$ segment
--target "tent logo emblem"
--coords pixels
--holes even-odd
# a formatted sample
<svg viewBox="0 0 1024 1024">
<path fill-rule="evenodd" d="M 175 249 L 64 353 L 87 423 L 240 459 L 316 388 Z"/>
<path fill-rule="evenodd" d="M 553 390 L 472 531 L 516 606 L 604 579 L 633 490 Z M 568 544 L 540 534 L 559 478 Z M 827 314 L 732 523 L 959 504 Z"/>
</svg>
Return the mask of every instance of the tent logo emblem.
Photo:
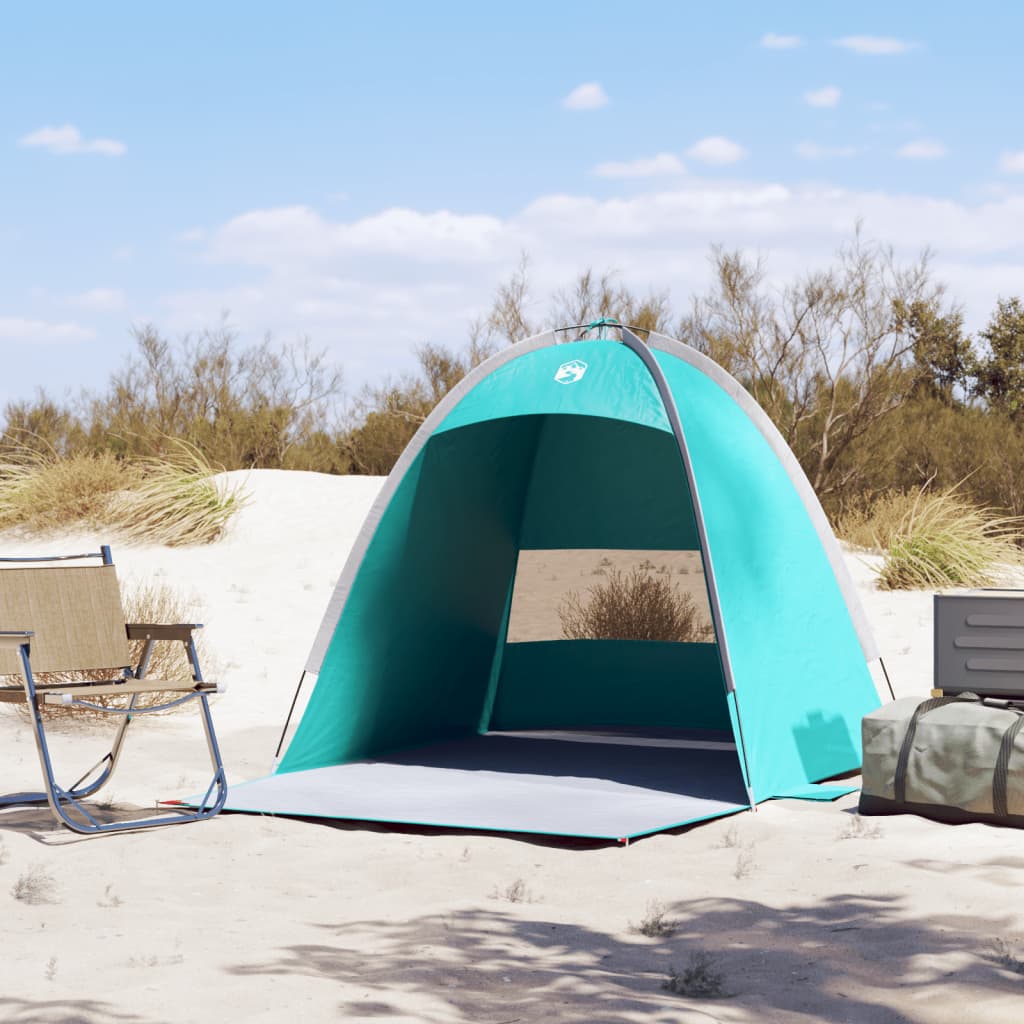
<svg viewBox="0 0 1024 1024">
<path fill-rule="evenodd" d="M 564 384 L 573 384 L 581 380 L 587 369 L 588 364 L 580 360 L 572 360 L 561 365 L 556 372 L 554 376 L 554 381 Z"/>
</svg>

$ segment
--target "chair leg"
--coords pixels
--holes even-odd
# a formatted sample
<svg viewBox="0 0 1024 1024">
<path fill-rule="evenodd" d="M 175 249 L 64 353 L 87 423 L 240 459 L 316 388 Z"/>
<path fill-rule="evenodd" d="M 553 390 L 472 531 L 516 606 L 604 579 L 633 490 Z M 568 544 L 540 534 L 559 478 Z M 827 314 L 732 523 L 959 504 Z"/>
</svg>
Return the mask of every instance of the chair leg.
<svg viewBox="0 0 1024 1024">
<path fill-rule="evenodd" d="M 30 698 L 29 706 L 35 740 L 46 790 L 38 793 L 20 793 L 0 797 L 0 806 L 47 802 L 57 822 L 80 834 L 95 834 L 117 831 L 127 831 L 202 820 L 212 817 L 221 810 L 227 795 L 227 783 L 206 694 L 197 692 L 194 696 L 200 700 L 200 713 L 214 773 L 202 800 L 191 814 L 175 811 L 155 817 L 100 823 L 81 801 L 99 790 L 110 778 L 117 764 L 131 718 L 140 713 L 134 708 L 136 695 L 132 695 L 130 707 L 113 712 L 124 715 L 110 751 L 69 789 L 64 789 L 56 781 L 41 713 L 40 700 L 30 676 L 27 680 Z M 82 785 L 100 766 L 105 766 L 98 777 L 87 785 Z M 84 820 L 71 816 L 72 809 Z"/>
</svg>

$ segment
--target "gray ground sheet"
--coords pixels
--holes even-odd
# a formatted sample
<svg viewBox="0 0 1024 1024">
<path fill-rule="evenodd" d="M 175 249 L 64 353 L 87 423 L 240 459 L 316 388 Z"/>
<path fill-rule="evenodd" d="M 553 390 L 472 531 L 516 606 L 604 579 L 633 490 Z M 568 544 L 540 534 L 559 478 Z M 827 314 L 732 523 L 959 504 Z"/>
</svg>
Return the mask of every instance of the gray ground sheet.
<svg viewBox="0 0 1024 1024">
<path fill-rule="evenodd" d="M 387 758 L 284 774 L 231 786 L 225 809 L 238 811 L 608 839 L 626 839 L 733 812 L 748 807 L 737 755 L 730 737 L 650 731 L 495 732 L 404 751 Z"/>
</svg>

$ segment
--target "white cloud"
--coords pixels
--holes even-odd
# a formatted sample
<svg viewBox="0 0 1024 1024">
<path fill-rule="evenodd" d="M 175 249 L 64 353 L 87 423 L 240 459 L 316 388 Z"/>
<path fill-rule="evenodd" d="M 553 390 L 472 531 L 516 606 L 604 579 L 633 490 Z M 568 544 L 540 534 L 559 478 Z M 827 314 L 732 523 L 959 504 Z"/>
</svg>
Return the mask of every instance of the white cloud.
<svg viewBox="0 0 1024 1024">
<path fill-rule="evenodd" d="M 125 295 L 120 289 L 108 288 L 95 288 L 85 292 L 70 296 L 66 301 L 70 304 L 94 312 L 116 312 L 124 309 L 127 303 Z"/>
<path fill-rule="evenodd" d="M 820 89 L 808 91 L 804 93 L 803 98 L 808 105 L 819 108 L 833 108 L 837 106 L 841 97 L 841 90 L 835 86 L 825 86 Z"/>
<path fill-rule="evenodd" d="M 0 341 L 12 341 L 29 344 L 73 343 L 92 340 L 96 337 L 96 332 L 90 328 L 74 322 L 53 322 L 21 317 L 0 317 Z"/>
<path fill-rule="evenodd" d="M 124 155 L 127 148 L 124 143 L 117 140 L 105 138 L 85 139 L 77 128 L 69 123 L 58 127 L 45 126 L 21 138 L 18 144 L 23 147 L 36 147 L 43 148 L 56 155 L 98 154 L 115 157 Z"/>
<path fill-rule="evenodd" d="M 854 145 L 824 146 L 811 141 L 802 141 L 795 146 L 795 153 L 804 160 L 821 160 L 854 157 L 859 150 Z"/>
<path fill-rule="evenodd" d="M 799 47 L 803 44 L 803 39 L 797 35 L 792 35 L 780 34 L 769 32 L 762 36 L 759 42 L 760 47 L 771 49 L 791 49 Z"/>
<path fill-rule="evenodd" d="M 739 144 L 722 136 L 712 136 L 701 139 L 687 150 L 687 155 L 696 160 L 711 165 L 725 165 L 735 163 L 747 157 L 747 151 Z"/>
<path fill-rule="evenodd" d="M 1019 151 L 1007 151 L 1001 154 L 999 162 L 999 169 L 1005 173 L 1024 173 L 1024 150 Z"/>
<path fill-rule="evenodd" d="M 918 139 L 906 143 L 897 150 L 897 156 L 903 159 L 924 160 L 931 160 L 943 158 L 948 154 L 947 147 L 939 141 L 928 139 Z"/>
<path fill-rule="evenodd" d="M 596 176 L 608 178 L 643 178 L 659 176 L 684 174 L 686 170 L 685 165 L 675 154 L 662 153 L 652 157 L 623 162 L 605 162 L 597 165 L 592 171 Z"/>
<path fill-rule="evenodd" d="M 413 346 L 426 340 L 457 344 L 468 324 L 487 310 L 496 285 L 513 271 L 522 252 L 529 253 L 534 317 L 540 321 L 547 311 L 545 296 L 567 285 L 584 266 L 620 269 L 622 282 L 640 293 L 666 289 L 677 311 L 709 285 L 708 243 L 765 254 L 773 286 L 828 261 L 861 218 L 866 236 L 893 243 L 900 258 L 914 258 L 926 243 L 937 251 L 936 274 L 948 282 L 950 295 L 965 305 L 969 330 L 985 323 L 998 295 L 1024 264 L 1024 194 L 1007 194 L 971 201 L 843 188 L 826 184 L 744 180 L 715 175 L 639 180 L 636 194 L 599 198 L 585 194 L 544 194 L 506 217 L 444 211 L 384 210 L 361 219 L 301 207 L 252 210 L 214 228 L 197 257 L 225 266 L 232 284 L 164 294 L 153 316 L 168 333 L 194 330 L 216 322 L 225 308 L 246 336 L 257 340 L 267 329 L 282 337 L 308 335 L 344 368 L 349 389 L 411 366 Z M 821 158 L 834 153 L 821 145 Z"/>
<path fill-rule="evenodd" d="M 882 56 L 902 55 L 917 47 L 917 43 L 906 41 L 891 37 L 860 35 L 842 37 L 834 41 L 834 45 L 859 55 Z"/>
<path fill-rule="evenodd" d="M 194 243 L 204 240 L 206 236 L 206 231 L 200 227 L 193 227 L 181 231 L 173 236 L 173 240 L 184 243 Z"/>
<path fill-rule="evenodd" d="M 214 262 L 234 262 L 268 266 L 277 265 L 285 254 L 302 265 L 329 263 L 340 258 L 398 257 L 429 263 L 444 264 L 474 262 L 490 246 L 492 239 L 501 232 L 501 220 L 487 215 L 460 215 L 444 210 L 428 213 L 402 208 L 392 208 L 351 223 L 331 222 L 306 205 L 251 211 L 232 219 L 214 233 L 206 257 Z"/>
<path fill-rule="evenodd" d="M 609 103 L 609 98 L 600 84 L 596 82 L 588 82 L 578 86 L 569 93 L 562 101 L 562 106 L 567 109 L 577 111 L 598 109 L 605 106 Z"/>
</svg>

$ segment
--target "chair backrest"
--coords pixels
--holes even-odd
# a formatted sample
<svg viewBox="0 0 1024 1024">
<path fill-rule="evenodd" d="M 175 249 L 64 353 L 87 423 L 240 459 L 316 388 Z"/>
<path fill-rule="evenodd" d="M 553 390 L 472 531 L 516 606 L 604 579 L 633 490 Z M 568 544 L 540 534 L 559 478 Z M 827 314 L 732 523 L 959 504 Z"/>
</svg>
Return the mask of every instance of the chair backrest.
<svg viewBox="0 0 1024 1024">
<path fill-rule="evenodd" d="M 64 566 L 0 567 L 0 630 L 33 630 L 35 635 L 31 640 L 31 661 L 33 672 L 59 672 L 81 670 L 119 670 L 131 664 L 125 622 L 115 567 L 108 565 Z M 20 673 L 20 662 L 16 651 L 0 651 L 0 675 Z"/>
</svg>

